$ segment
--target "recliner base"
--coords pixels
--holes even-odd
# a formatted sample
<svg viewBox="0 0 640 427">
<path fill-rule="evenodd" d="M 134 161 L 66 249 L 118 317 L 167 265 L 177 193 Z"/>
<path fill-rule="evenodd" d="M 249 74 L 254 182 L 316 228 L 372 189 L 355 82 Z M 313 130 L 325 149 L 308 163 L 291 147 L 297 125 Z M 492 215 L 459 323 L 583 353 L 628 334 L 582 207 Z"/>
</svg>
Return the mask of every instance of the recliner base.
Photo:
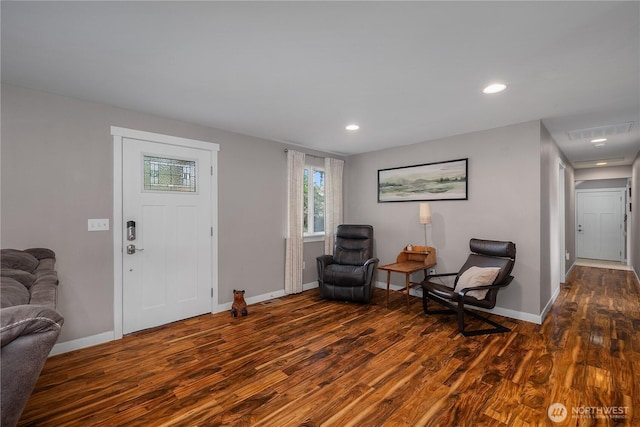
<svg viewBox="0 0 640 427">
<path fill-rule="evenodd" d="M 510 332 L 510 329 L 472 311 L 467 309 L 462 304 L 462 309 L 443 299 L 433 295 L 429 295 L 423 288 L 423 307 L 425 314 L 457 314 L 459 331 L 465 337 L 487 334 Z M 493 328 L 482 329 L 469 331 L 465 329 L 464 316 L 465 311 L 469 315 L 481 321 L 493 326 Z M 430 298 L 440 304 L 450 308 L 441 310 L 429 310 L 428 305 L 428 299 Z"/>
</svg>

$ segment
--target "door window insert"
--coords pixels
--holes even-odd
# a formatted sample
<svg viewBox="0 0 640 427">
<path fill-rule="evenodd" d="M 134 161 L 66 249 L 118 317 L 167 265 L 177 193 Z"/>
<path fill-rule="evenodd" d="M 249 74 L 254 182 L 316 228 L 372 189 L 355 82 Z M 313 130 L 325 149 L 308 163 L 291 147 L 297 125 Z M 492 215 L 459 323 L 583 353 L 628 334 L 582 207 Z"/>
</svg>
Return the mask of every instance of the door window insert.
<svg viewBox="0 0 640 427">
<path fill-rule="evenodd" d="M 158 157 L 154 156 L 144 155 L 143 159 L 144 190 L 159 191 L 188 192 L 196 193 L 196 161 Z"/>
</svg>

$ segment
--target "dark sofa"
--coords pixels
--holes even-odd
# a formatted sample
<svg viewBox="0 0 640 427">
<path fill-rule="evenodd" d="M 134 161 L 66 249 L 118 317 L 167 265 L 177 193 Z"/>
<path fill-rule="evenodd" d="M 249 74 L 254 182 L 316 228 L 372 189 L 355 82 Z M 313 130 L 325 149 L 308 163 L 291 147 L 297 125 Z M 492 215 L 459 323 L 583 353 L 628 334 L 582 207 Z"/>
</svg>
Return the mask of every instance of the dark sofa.
<svg viewBox="0 0 640 427">
<path fill-rule="evenodd" d="M 1 343 L 0 362 L 0 397 L 1 401 L 0 414 L 0 426 L 5 427 L 16 425 L 31 394 L 48 356 L 60 333 L 64 318 L 57 312 L 57 302 L 58 280 L 55 268 L 55 253 L 49 249 L 34 248 L 25 250 L 5 249 L 0 250 L 0 339 Z"/>
</svg>

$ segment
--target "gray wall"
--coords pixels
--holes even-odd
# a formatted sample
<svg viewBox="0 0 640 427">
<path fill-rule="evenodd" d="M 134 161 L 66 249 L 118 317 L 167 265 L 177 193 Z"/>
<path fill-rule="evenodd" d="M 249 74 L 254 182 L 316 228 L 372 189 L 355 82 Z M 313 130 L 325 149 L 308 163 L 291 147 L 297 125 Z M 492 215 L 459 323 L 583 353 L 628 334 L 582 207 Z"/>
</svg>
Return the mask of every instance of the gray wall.
<svg viewBox="0 0 640 427">
<path fill-rule="evenodd" d="M 248 297 L 282 290 L 284 281 L 284 235 L 286 188 L 286 158 L 283 144 L 222 131 L 184 122 L 6 85 L 2 85 L 1 236 L 0 246 L 7 248 L 48 247 L 56 251 L 60 282 L 59 307 L 66 320 L 59 342 L 63 342 L 95 335 L 113 330 L 113 275 L 112 232 L 87 232 L 87 218 L 112 218 L 113 178 L 111 125 L 212 142 L 220 144 L 218 181 L 219 189 L 219 303 L 231 302 L 233 288 L 245 289 Z"/>
<path fill-rule="evenodd" d="M 560 286 L 560 283 L 565 281 L 566 273 L 575 261 L 575 199 L 573 187 L 573 169 L 544 125 L 541 125 L 540 133 L 541 167 L 541 192 L 540 196 L 541 224 L 541 249 L 542 247 L 540 270 L 541 279 L 540 286 L 540 311 L 544 309 Z M 565 166 L 564 173 L 564 197 L 565 215 L 563 220 L 559 218 L 559 203 L 560 161 Z M 559 244 L 559 234 L 564 226 L 565 251 L 569 251 L 570 259 L 564 261 L 564 268 L 561 272 L 560 257 L 564 257 Z"/>
<path fill-rule="evenodd" d="M 575 182 L 575 169 L 568 167 L 566 171 L 565 182 L 565 212 L 566 216 L 565 221 L 565 249 L 569 252 L 570 256 L 565 265 L 567 274 L 569 272 L 577 259 L 576 250 L 576 197 L 574 188 Z"/>
<path fill-rule="evenodd" d="M 640 151 L 633 164 L 632 171 L 632 181 L 631 186 L 632 190 L 631 203 L 632 201 L 631 224 L 632 228 L 631 243 L 630 263 L 633 267 L 637 276 L 640 276 Z"/>
<path fill-rule="evenodd" d="M 632 170 L 632 166 L 615 166 L 611 167 L 601 167 L 591 168 L 575 169 L 575 180 L 578 181 L 589 180 L 612 179 L 626 178 L 631 177 Z"/>
<path fill-rule="evenodd" d="M 393 262 L 399 251 L 408 243 L 421 244 L 424 239 L 423 226 L 418 222 L 419 202 L 377 203 L 377 169 L 405 166 L 464 158 L 469 158 L 469 201 L 436 201 L 431 203 L 433 223 L 430 228 L 429 243 L 437 249 L 437 271 L 442 273 L 457 271 L 467 257 L 469 250 L 469 239 L 473 237 L 514 241 L 517 246 L 517 259 L 514 271 L 515 281 L 498 296 L 498 305 L 503 308 L 536 315 L 540 313 L 541 218 L 540 165 L 540 121 L 534 121 L 520 124 L 348 157 L 345 169 L 345 221 L 369 223 L 374 226 L 376 254 L 382 264 Z M 399 275 L 392 275 L 392 284 L 403 285 L 405 280 Z M 378 274 L 378 281 L 386 281 L 386 275 Z"/>
<path fill-rule="evenodd" d="M 309 242 L 304 244 L 304 250 L 303 259 L 305 263 L 305 267 L 303 271 L 303 284 L 313 285 L 317 285 L 317 278 L 318 280 L 316 257 L 324 254 L 324 241 L 317 242 Z"/>
<path fill-rule="evenodd" d="M 576 189 L 600 189 L 623 188 L 627 188 L 627 178 L 618 178 L 616 179 L 603 179 L 584 181 L 578 181 L 575 186 Z"/>
</svg>

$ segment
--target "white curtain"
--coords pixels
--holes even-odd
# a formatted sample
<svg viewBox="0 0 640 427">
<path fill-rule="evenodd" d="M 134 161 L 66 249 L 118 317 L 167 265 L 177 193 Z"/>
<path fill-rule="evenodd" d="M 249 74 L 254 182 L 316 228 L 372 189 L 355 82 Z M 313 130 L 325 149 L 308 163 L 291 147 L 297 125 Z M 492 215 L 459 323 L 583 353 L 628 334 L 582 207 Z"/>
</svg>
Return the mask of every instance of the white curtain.
<svg viewBox="0 0 640 427">
<path fill-rule="evenodd" d="M 305 154 L 292 150 L 287 150 L 287 175 L 288 179 L 287 190 L 287 204 L 288 208 L 287 217 L 287 224 L 285 240 L 285 294 L 301 293 L 303 289 L 303 246 L 304 242 L 303 231 L 303 182 L 305 159 Z"/>
<path fill-rule="evenodd" d="M 324 162 L 325 174 L 325 237 L 324 241 L 325 247 L 325 254 L 333 254 L 333 249 L 336 229 L 343 221 L 343 197 L 342 188 L 344 161 L 332 158 L 325 158 Z"/>
</svg>

